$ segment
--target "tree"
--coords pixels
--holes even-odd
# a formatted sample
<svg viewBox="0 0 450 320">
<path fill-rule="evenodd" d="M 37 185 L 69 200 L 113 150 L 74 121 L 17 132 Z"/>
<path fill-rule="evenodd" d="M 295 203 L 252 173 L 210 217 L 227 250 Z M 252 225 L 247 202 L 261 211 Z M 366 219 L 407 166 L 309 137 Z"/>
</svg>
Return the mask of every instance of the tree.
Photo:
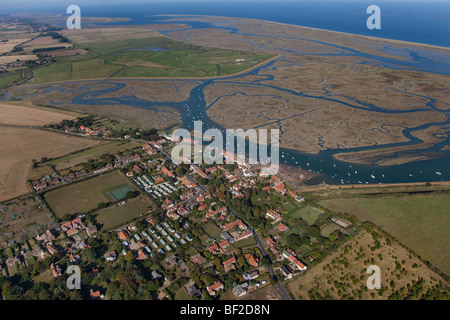
<svg viewBox="0 0 450 320">
<path fill-rule="evenodd" d="M 287 244 L 294 249 L 299 248 L 297 247 L 301 246 L 302 242 L 301 237 L 296 234 L 290 234 L 287 238 Z"/>
</svg>

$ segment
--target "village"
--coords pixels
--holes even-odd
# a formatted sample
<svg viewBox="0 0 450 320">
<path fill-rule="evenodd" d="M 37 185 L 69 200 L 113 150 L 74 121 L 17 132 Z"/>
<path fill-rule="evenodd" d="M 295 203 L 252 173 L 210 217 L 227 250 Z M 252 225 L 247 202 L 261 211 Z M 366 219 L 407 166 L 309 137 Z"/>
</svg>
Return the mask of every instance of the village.
<svg viewBox="0 0 450 320">
<path fill-rule="evenodd" d="M 158 285 L 152 286 L 152 297 L 158 299 L 182 298 L 187 299 L 232 299 L 244 297 L 267 286 L 273 286 L 279 281 L 288 280 L 305 271 L 314 258 L 300 255 L 285 241 L 291 226 L 283 220 L 285 213 L 281 208 L 287 203 L 299 208 L 306 199 L 297 194 L 276 175 L 270 176 L 258 165 L 250 165 L 242 161 L 229 164 L 175 165 L 168 155 L 169 150 L 180 141 L 161 131 L 157 139 L 147 142 L 141 141 L 140 146 L 115 155 L 109 155 L 107 164 L 99 159 L 101 165 L 62 175 L 57 171 L 40 179 L 29 181 L 35 192 L 49 208 L 57 208 L 48 198 L 49 193 L 88 182 L 113 173 L 119 173 L 130 183 L 108 193 L 112 201 L 99 204 L 98 208 L 78 214 L 55 213 L 60 226 L 45 231 L 22 243 L 12 241 L 4 244 L 3 261 L 0 265 L 3 276 L 11 276 L 24 270 L 33 269 L 35 274 L 50 272 L 52 278 L 64 278 L 64 273 L 69 265 L 80 265 L 84 273 L 95 274 L 85 294 L 94 299 L 114 299 L 114 295 L 108 287 L 108 282 L 96 280 L 105 268 L 120 268 L 125 262 L 139 264 L 152 270 L 149 281 Z M 154 204 L 131 220 L 125 215 L 118 217 L 118 222 L 128 220 L 125 224 L 108 229 L 99 224 L 100 211 L 108 221 L 108 213 L 121 207 L 126 209 L 138 194 Z M 261 203 L 253 208 L 245 205 L 245 200 L 256 195 Z M 35 271 L 38 260 L 44 262 L 39 271 Z M 232 156 L 224 152 L 224 159 Z M 59 130 L 67 130 L 69 124 Z M 85 126 L 80 126 L 81 130 L 86 131 Z M 122 139 L 130 138 L 128 133 Z"/>
</svg>

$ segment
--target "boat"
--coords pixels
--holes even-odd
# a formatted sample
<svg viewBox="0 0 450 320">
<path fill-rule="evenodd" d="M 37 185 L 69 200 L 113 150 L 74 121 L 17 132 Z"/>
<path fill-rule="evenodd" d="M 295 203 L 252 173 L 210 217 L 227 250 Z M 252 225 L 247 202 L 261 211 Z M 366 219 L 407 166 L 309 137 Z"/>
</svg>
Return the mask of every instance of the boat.
<svg viewBox="0 0 450 320">
<path fill-rule="evenodd" d="M 438 171 L 435 173 L 438 175 L 442 175 L 442 173 Z"/>
</svg>

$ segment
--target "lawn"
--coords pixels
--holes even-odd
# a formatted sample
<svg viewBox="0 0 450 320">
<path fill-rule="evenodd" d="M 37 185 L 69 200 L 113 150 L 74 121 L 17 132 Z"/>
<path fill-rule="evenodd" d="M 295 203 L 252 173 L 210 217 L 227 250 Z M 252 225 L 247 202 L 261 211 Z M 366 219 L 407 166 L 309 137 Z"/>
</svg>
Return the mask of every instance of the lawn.
<svg viewBox="0 0 450 320">
<path fill-rule="evenodd" d="M 445 193 L 441 194 L 437 194 L 380 197 L 354 198 L 346 198 L 332 199 L 320 201 L 320 205 L 333 211 L 337 212 L 342 211 L 353 215 L 363 221 L 370 221 L 391 234 L 401 242 L 417 253 L 424 259 L 429 261 L 439 268 L 443 272 L 450 275 L 450 257 L 448 249 L 448 244 L 450 241 L 450 234 L 448 231 L 450 227 L 450 218 L 449 214 L 450 200 L 450 195 Z"/>
<path fill-rule="evenodd" d="M 99 229 L 106 230 L 112 229 L 118 227 L 138 217 L 142 214 L 147 213 L 149 204 L 147 199 L 140 195 L 139 197 L 129 200 L 123 205 L 110 208 L 106 208 L 95 212 L 95 217 L 97 222 L 101 225 Z"/>
<path fill-rule="evenodd" d="M 307 205 L 307 206 L 299 208 L 293 210 L 288 213 L 288 217 L 295 219 L 301 218 L 302 220 L 306 221 L 309 225 L 313 225 L 314 223 L 320 215 L 321 214 L 325 212 L 317 208 Z"/>
<path fill-rule="evenodd" d="M 124 176 L 117 171 L 113 171 L 81 182 L 68 185 L 51 191 L 45 194 L 45 198 L 55 213 L 60 218 L 66 214 L 70 214 L 87 212 L 97 208 L 101 202 L 111 202 L 115 200 L 107 193 L 129 185 L 127 186 L 133 187 L 130 181 Z"/>
<path fill-rule="evenodd" d="M 342 228 L 333 223 L 331 223 L 326 225 L 321 229 L 321 235 L 325 237 L 329 237 L 332 233 Z"/>
</svg>

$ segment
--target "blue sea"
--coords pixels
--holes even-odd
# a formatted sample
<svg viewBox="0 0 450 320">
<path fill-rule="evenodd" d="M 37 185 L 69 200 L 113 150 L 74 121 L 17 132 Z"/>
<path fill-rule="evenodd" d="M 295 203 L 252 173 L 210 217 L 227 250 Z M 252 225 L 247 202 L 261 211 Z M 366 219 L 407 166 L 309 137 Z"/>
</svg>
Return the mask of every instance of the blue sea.
<svg viewBox="0 0 450 320">
<path fill-rule="evenodd" d="M 192 14 L 252 18 L 356 34 L 450 47 L 450 0 L 444 0 L 290 0 L 152 0 L 144 1 L 132 0 L 128 1 L 100 0 L 57 0 L 36 1 L 26 0 L 16 0 L 1 4 L 0 14 L 17 12 L 50 11 L 65 14 L 66 8 L 71 4 L 79 5 L 84 16 L 118 17 L 124 17 L 133 19 L 128 24 L 141 24 L 150 23 L 148 15 L 179 14 Z M 370 5 L 378 5 L 381 10 L 381 29 L 369 30 L 366 26 L 366 21 L 370 15 L 365 12 Z"/>
</svg>

